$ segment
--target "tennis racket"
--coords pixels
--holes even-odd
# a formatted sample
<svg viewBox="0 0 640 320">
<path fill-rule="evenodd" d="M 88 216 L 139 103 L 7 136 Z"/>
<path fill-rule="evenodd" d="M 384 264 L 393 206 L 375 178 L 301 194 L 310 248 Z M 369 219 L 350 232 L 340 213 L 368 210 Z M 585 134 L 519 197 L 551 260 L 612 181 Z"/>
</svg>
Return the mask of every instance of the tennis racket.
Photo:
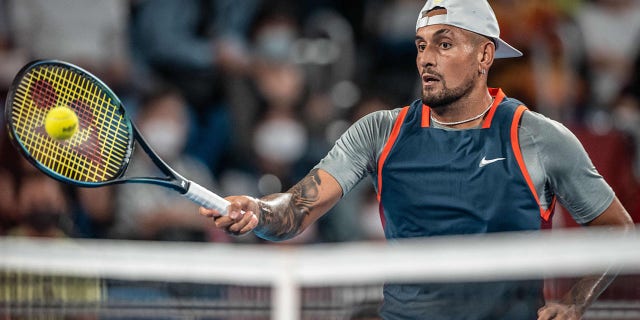
<svg viewBox="0 0 640 320">
<path fill-rule="evenodd" d="M 167 165 L 147 143 L 128 116 L 119 98 L 100 80 L 85 70 L 66 62 L 51 60 L 42 60 L 29 63 L 18 72 L 9 91 L 5 108 L 5 117 L 11 141 L 32 164 L 50 177 L 63 182 L 83 187 L 95 187 L 125 183 L 142 183 L 156 185 L 174 190 L 203 207 L 216 209 L 225 215 L 229 202 L 221 197 L 194 182 L 183 177 Z M 69 139 L 59 140 L 51 138 L 45 131 L 44 122 L 47 111 L 58 106 L 65 106 L 72 109 L 78 117 L 78 129 Z M 142 148 L 165 177 L 125 177 L 136 144 Z"/>
</svg>

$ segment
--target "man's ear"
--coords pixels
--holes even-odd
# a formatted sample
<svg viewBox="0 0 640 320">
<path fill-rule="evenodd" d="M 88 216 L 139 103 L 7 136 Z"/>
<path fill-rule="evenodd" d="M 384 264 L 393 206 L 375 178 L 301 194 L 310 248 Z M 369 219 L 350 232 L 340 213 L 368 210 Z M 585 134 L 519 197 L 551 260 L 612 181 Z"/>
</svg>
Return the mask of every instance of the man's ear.
<svg viewBox="0 0 640 320">
<path fill-rule="evenodd" d="M 493 63 L 495 54 L 496 47 L 494 41 L 488 40 L 483 42 L 480 46 L 478 56 L 479 68 L 485 70 L 489 69 Z"/>
</svg>

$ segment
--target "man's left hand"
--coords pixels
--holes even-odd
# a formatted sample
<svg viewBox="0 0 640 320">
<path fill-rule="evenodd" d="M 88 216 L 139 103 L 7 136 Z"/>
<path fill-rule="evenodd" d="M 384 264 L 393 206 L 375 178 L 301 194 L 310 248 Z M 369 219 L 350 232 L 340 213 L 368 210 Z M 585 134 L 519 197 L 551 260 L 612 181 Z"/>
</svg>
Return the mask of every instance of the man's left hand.
<svg viewBox="0 0 640 320">
<path fill-rule="evenodd" d="M 538 320 L 580 320 L 582 316 L 581 312 L 578 309 L 575 305 L 568 305 L 557 303 L 548 303 L 538 310 Z"/>
</svg>

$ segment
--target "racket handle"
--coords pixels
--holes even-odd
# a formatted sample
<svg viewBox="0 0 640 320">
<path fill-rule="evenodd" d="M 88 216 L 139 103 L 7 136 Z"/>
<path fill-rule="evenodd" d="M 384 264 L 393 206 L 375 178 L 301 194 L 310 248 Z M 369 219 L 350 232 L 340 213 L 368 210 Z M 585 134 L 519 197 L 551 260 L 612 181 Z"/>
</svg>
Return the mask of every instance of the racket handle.
<svg viewBox="0 0 640 320">
<path fill-rule="evenodd" d="M 230 203 L 230 202 L 216 194 L 194 182 L 190 182 L 187 192 L 182 194 L 187 198 L 202 206 L 206 208 L 218 210 L 222 215 L 227 215 L 227 209 Z"/>
</svg>

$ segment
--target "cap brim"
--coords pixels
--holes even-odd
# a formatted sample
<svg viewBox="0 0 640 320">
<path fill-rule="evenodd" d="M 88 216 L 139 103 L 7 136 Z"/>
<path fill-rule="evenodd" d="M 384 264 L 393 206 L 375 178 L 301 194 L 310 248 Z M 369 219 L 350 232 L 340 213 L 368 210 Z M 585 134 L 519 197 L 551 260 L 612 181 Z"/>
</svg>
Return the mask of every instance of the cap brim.
<svg viewBox="0 0 640 320">
<path fill-rule="evenodd" d="M 496 42 L 497 46 L 494 58 L 498 59 L 499 58 L 506 58 L 519 57 L 523 55 L 523 53 L 510 45 L 501 39 L 499 38 L 493 38 Z"/>
</svg>

